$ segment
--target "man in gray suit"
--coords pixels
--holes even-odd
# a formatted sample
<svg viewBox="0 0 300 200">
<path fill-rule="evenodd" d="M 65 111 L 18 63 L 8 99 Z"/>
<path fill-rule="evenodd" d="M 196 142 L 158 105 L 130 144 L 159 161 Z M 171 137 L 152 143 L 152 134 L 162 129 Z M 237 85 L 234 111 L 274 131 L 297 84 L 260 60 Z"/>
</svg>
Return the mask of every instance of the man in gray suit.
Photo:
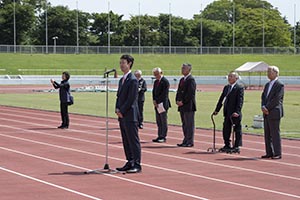
<svg viewBox="0 0 300 200">
<path fill-rule="evenodd" d="M 265 143 L 266 155 L 262 156 L 263 159 L 270 159 L 268 158 L 277 159 L 281 159 L 282 157 L 281 147 L 280 128 L 280 121 L 283 116 L 283 106 L 284 88 L 284 84 L 278 80 L 279 72 L 278 67 L 274 66 L 270 66 L 267 71 L 267 75 L 270 80 L 265 86 L 264 90 L 261 97 L 261 107 L 264 117 L 264 133 Z"/>
</svg>

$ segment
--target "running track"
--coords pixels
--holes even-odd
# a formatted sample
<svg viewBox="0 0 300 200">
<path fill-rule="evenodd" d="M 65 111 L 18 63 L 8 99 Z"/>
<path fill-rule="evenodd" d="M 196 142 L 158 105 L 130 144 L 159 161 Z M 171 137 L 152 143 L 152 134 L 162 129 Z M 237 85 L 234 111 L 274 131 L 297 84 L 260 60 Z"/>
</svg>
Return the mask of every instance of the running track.
<svg viewBox="0 0 300 200">
<path fill-rule="evenodd" d="M 211 146 L 211 137 L 212 131 L 196 130 L 195 148 L 177 148 L 176 144 L 181 142 L 182 136 L 180 127 L 174 126 L 169 126 L 168 140 L 166 144 L 154 144 L 150 142 L 156 135 L 156 128 L 154 124 L 145 124 L 145 128 L 139 132 L 142 144 L 142 158 L 143 170 L 142 174 L 126 175 L 121 174 L 109 175 L 85 175 L 83 171 L 103 167 L 105 151 L 105 119 L 94 117 L 78 115 L 71 115 L 71 127 L 67 130 L 61 130 L 55 129 L 60 120 L 60 113 L 0 106 L 0 200 L 7 200 L 24 199 L 28 200 L 41 199 L 69 200 L 86 199 L 161 199 L 165 200 L 186 199 L 250 199 L 300 199 L 300 141 L 283 140 L 283 160 L 262 160 L 258 158 L 264 154 L 263 137 L 244 135 L 244 146 L 240 155 L 218 154 L 207 153 L 206 149 Z M 119 167 L 124 164 L 124 155 L 117 120 L 110 119 L 109 124 L 110 129 L 109 146 L 109 163 L 112 168 Z M 217 132 L 217 146 L 222 146 L 221 134 Z"/>
</svg>

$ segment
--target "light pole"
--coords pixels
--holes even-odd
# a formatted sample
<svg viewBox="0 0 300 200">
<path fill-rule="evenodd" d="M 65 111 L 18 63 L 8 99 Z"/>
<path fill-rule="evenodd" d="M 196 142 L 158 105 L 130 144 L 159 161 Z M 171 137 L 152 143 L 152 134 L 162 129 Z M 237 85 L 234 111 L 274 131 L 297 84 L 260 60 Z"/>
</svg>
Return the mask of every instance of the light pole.
<svg viewBox="0 0 300 200">
<path fill-rule="evenodd" d="M 235 52 L 235 5 L 234 0 L 233 1 L 233 14 L 232 15 L 233 27 L 232 42 L 232 48 L 233 46 L 232 53 L 233 55 Z"/>
<path fill-rule="evenodd" d="M 110 2 L 108 2 L 108 28 L 107 33 L 108 31 L 107 35 L 108 33 L 108 54 L 110 54 L 110 25 L 111 21 L 110 16 Z"/>
<path fill-rule="evenodd" d="M 296 28 L 297 24 L 296 19 L 296 4 L 294 4 L 294 54 L 298 53 L 297 52 L 296 45 Z"/>
<path fill-rule="evenodd" d="M 14 5 L 13 3 L 14 7 L 13 12 L 13 16 L 14 30 L 14 53 L 16 53 L 16 4 L 15 0 L 14 1 Z"/>
<path fill-rule="evenodd" d="M 171 52 L 172 44 L 172 22 L 171 7 L 171 3 L 169 3 L 169 54 L 173 53 Z"/>
<path fill-rule="evenodd" d="M 203 49 L 203 21 L 202 12 L 203 12 L 202 8 L 202 4 L 201 3 L 200 18 L 200 54 L 204 53 L 201 51 L 203 51 L 202 47 Z"/>
<path fill-rule="evenodd" d="M 45 0 L 45 33 L 46 31 L 45 36 L 46 50 L 46 54 L 48 54 L 48 7 L 47 0 Z"/>
<path fill-rule="evenodd" d="M 79 54 L 79 14 L 78 5 L 78 1 L 76 1 L 76 9 L 77 7 L 76 14 L 77 21 L 76 28 L 76 46 L 77 44 L 76 54 Z"/>
<path fill-rule="evenodd" d="M 265 52 L 265 7 L 263 2 L 263 9 L 262 7 L 263 11 L 263 15 L 262 18 L 263 22 L 262 33 L 263 36 L 262 41 L 263 55 Z"/>
<path fill-rule="evenodd" d="M 139 22 L 138 29 L 138 47 L 139 45 L 138 49 L 140 55 L 141 53 L 141 21 L 140 16 L 141 18 L 140 14 L 141 16 L 140 11 L 140 3 L 139 1 L 138 8 L 138 13 L 139 11 L 138 18 L 138 24 Z"/>
<path fill-rule="evenodd" d="M 59 37 L 55 36 L 52 38 L 54 41 L 54 48 L 53 51 L 55 55 L 56 53 L 56 42 L 58 38 Z"/>
</svg>

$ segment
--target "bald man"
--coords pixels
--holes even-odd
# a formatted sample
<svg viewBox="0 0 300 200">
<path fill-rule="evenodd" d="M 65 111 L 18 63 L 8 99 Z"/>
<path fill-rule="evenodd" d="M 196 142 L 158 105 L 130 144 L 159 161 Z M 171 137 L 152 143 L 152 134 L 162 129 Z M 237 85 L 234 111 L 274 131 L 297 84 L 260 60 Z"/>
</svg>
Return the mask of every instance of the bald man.
<svg viewBox="0 0 300 200">
<path fill-rule="evenodd" d="M 267 71 L 267 75 L 270 81 L 265 85 L 264 90 L 261 97 L 261 108 L 263 113 L 264 119 L 264 131 L 265 145 L 266 155 L 261 156 L 264 159 L 270 159 L 268 158 L 277 159 L 281 159 L 282 154 L 281 149 L 280 126 L 280 121 L 283 116 L 283 108 L 284 88 L 284 84 L 278 80 L 279 74 L 279 68 L 275 66 L 270 66 Z"/>
</svg>

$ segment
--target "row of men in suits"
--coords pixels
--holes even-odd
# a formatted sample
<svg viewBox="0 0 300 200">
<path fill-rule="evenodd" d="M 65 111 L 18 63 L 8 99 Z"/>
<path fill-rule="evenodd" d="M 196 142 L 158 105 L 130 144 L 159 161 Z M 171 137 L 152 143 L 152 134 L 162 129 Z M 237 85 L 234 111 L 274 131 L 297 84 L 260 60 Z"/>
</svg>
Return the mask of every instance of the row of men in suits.
<svg viewBox="0 0 300 200">
<path fill-rule="evenodd" d="M 118 171 L 125 171 L 128 173 L 136 173 L 141 172 L 141 147 L 138 132 L 138 128 L 142 128 L 141 117 L 143 110 L 139 104 L 139 90 L 144 95 L 146 88 L 142 89 L 142 85 L 146 83 L 141 78 L 141 72 L 136 70 L 135 77 L 131 72 L 134 61 L 133 57 L 129 55 L 123 55 L 120 59 L 120 68 L 124 74 L 119 83 L 116 102 L 115 112 L 118 117 L 122 138 L 124 150 L 127 161 L 123 167 L 117 168 Z M 280 124 L 280 120 L 283 115 L 282 102 L 283 104 L 284 86 L 278 79 L 279 71 L 277 67 L 273 66 L 268 68 L 268 75 L 270 82 L 266 84 L 262 97 L 262 112 L 264 113 L 266 154 L 261 158 L 281 159 Z M 223 131 L 224 148 L 239 148 L 242 144 L 242 133 L 241 129 L 242 109 L 244 98 L 244 89 L 237 82 L 239 75 L 235 72 L 229 72 L 228 79 L 229 84 L 225 86 L 213 114 L 216 116 L 222 107 L 224 116 Z M 183 76 L 179 83 L 176 95 L 176 104 L 180 113 L 184 138 L 181 144 L 177 144 L 179 147 L 193 147 L 194 143 L 194 118 L 196 110 L 196 84 L 195 80 L 191 74 L 192 66 L 189 64 L 182 64 L 182 71 Z M 167 79 L 163 75 L 161 68 L 154 68 L 153 73 L 155 80 L 152 93 L 154 107 L 156 115 L 156 121 L 158 128 L 158 137 L 152 141 L 160 143 L 166 142 L 168 129 L 167 114 L 171 104 L 169 98 L 169 89 L 170 85 Z M 235 133 L 236 135 L 233 147 L 230 146 L 230 137 L 232 124 L 235 123 Z M 144 96 L 141 101 L 143 106 L 144 100 Z"/>
</svg>

